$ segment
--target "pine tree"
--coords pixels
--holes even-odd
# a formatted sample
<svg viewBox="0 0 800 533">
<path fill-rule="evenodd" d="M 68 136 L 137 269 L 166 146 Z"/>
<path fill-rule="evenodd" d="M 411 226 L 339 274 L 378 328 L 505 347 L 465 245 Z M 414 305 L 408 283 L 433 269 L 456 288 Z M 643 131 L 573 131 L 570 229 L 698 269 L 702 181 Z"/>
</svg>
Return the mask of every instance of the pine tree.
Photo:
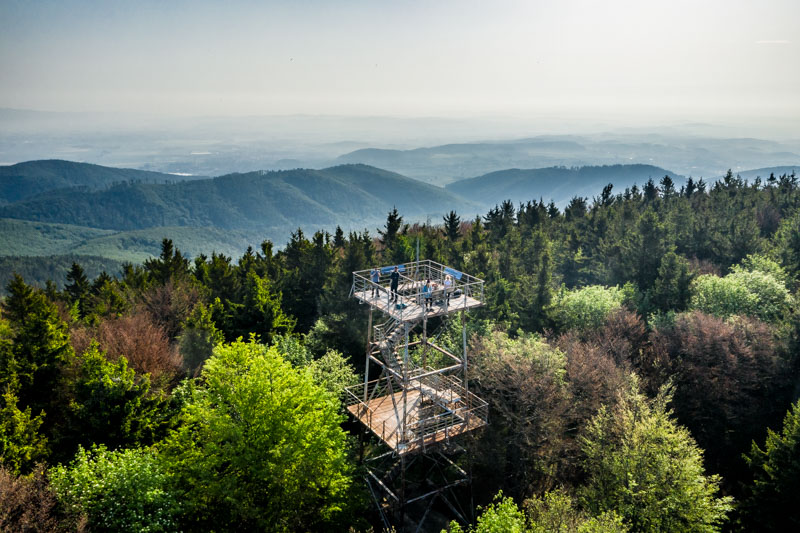
<svg viewBox="0 0 800 533">
<path fill-rule="evenodd" d="M 65 292 L 70 304 L 76 306 L 81 319 L 86 316 L 87 300 L 90 290 L 90 285 L 82 267 L 77 263 L 73 262 L 71 268 L 66 277 L 67 283 L 65 287 Z"/>
<path fill-rule="evenodd" d="M 448 214 L 443 217 L 444 225 L 444 231 L 445 235 L 450 242 L 455 242 L 460 237 L 460 232 L 461 218 L 455 213 L 457 212 L 451 210 Z"/>
<path fill-rule="evenodd" d="M 763 450 L 753 441 L 750 453 L 744 456 L 753 476 L 753 482 L 748 487 L 748 496 L 744 501 L 742 507 L 742 518 L 745 526 L 753 530 L 774 532 L 793 531 L 800 529 L 800 400 L 790 408 L 785 417 L 781 432 L 777 433 L 769 429 Z"/>
<path fill-rule="evenodd" d="M 6 391 L 11 385 L 11 390 L 15 391 L 23 408 L 30 407 L 35 415 L 48 407 L 53 399 L 52 394 L 60 378 L 62 368 L 73 354 L 70 344 L 66 324 L 60 319 L 56 306 L 46 298 L 42 292 L 27 285 L 21 277 L 15 274 L 7 288 L 9 295 L 3 305 L 3 315 L 8 321 L 12 345 L 0 369 L 0 383 Z"/>
</svg>

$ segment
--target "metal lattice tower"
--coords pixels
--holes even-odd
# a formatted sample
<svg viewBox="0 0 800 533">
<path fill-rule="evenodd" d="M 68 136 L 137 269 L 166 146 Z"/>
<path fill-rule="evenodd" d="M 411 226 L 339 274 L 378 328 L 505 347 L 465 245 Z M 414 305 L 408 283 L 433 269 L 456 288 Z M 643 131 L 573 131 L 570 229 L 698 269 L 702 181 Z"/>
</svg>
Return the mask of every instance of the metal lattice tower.
<svg viewBox="0 0 800 533">
<path fill-rule="evenodd" d="M 489 405 L 468 390 L 467 371 L 466 311 L 484 305 L 484 281 L 436 262 L 425 260 L 397 265 L 400 278 L 395 302 L 390 291 L 389 276 L 395 265 L 380 268 L 380 282 L 372 282 L 370 270 L 354 272 L 351 295 L 370 306 L 364 382 L 347 389 L 347 410 L 377 437 L 380 446 L 373 447 L 365 462 L 368 486 L 387 528 L 391 522 L 402 531 L 408 524 L 407 509 L 414 505 L 421 517 L 416 519 L 414 529 L 420 531 L 434 503 L 441 499 L 463 523 L 465 518 L 446 494 L 454 488 L 468 483 L 468 474 L 447 456 L 457 447 L 450 439 L 487 425 Z M 448 350 L 436 344 L 448 317 L 461 312 L 462 336 L 460 350 Z M 370 364 L 381 369 L 377 379 L 370 380 Z M 428 304 L 423 290 L 426 280 L 431 280 Z M 382 323 L 372 324 L 375 313 L 385 318 Z M 436 331 L 429 331 L 429 320 L 439 325 Z"/>
</svg>

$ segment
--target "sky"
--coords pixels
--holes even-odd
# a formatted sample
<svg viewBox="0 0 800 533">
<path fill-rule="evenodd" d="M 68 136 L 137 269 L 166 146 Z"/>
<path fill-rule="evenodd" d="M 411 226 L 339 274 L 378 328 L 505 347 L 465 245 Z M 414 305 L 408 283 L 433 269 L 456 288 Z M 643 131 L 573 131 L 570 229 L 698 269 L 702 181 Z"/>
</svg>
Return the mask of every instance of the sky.
<svg viewBox="0 0 800 533">
<path fill-rule="evenodd" d="M 299 1 L 152 1 L 2 0 L 0 4 L 0 107 L 54 111 L 130 112 L 182 116 L 231 116 L 281 114 L 384 116 L 501 116 L 571 113 L 596 117 L 623 116 L 709 120 L 720 118 L 800 120 L 800 3 L 796 0 L 672 0 L 660 3 L 648 0 L 402 1 L 309 0 Z"/>
</svg>

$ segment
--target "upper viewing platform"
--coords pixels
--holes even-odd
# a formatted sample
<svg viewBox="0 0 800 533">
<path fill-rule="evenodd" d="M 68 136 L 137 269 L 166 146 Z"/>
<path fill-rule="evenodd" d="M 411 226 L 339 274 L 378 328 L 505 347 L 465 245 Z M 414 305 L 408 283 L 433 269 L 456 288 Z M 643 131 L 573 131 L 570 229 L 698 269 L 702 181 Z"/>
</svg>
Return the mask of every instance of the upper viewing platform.
<svg viewBox="0 0 800 533">
<path fill-rule="evenodd" d="M 401 264 L 379 267 L 355 272 L 351 294 L 358 299 L 402 322 L 413 321 L 482 306 L 484 302 L 484 281 L 429 259 Z M 391 275 L 396 267 L 398 274 L 396 298 L 392 291 Z"/>
</svg>

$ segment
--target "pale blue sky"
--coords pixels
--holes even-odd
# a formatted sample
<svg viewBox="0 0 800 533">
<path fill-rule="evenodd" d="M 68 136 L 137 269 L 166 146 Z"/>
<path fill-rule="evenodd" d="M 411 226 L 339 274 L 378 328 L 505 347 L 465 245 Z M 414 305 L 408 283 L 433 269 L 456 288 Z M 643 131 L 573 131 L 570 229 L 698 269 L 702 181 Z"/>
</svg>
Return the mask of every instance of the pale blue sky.
<svg viewBox="0 0 800 533">
<path fill-rule="evenodd" d="M 0 1 L 0 107 L 64 111 L 129 111 L 181 115 L 320 114 L 465 116 L 470 115 L 520 115 L 564 111 L 600 116 L 627 115 L 712 119 L 716 117 L 800 117 L 800 38 L 797 34 L 800 6 L 798 0 L 652 1 L 645 0 L 473 1 L 172 1 Z"/>
</svg>

